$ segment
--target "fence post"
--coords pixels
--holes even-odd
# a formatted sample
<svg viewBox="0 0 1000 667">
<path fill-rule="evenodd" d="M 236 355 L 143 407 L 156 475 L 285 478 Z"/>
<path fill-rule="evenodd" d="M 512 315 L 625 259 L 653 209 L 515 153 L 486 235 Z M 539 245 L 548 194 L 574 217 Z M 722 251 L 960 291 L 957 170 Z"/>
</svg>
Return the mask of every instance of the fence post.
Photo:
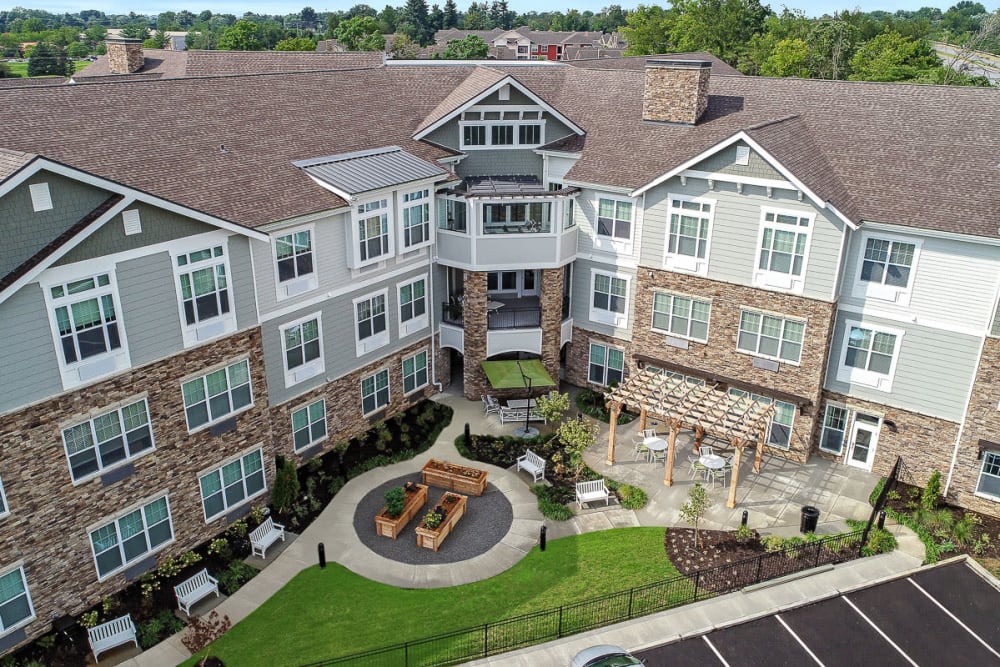
<svg viewBox="0 0 1000 667">
<path fill-rule="evenodd" d="M 408 653 L 409 642 L 405 642 L 404 645 L 404 663 L 405 667 L 409 667 L 409 651 Z"/>
<path fill-rule="evenodd" d="M 630 619 L 632 618 L 633 606 L 633 602 L 634 588 L 629 588 L 629 597 L 628 614 L 627 618 Z"/>
<path fill-rule="evenodd" d="M 489 624 L 485 623 L 483 626 L 483 650 L 482 654 L 484 658 L 489 655 L 488 648 L 488 630 Z"/>
<path fill-rule="evenodd" d="M 563 612 L 563 607 L 564 606 L 560 605 L 559 610 L 558 629 L 557 634 L 557 638 L 562 638 Z"/>
<path fill-rule="evenodd" d="M 814 566 L 818 566 L 820 558 L 821 549 L 822 541 L 815 542 L 816 551 L 816 555 L 815 559 Z"/>
<path fill-rule="evenodd" d="M 700 576 L 701 571 L 696 569 L 695 574 L 695 579 L 694 596 L 693 601 L 697 601 L 699 592 Z"/>
<path fill-rule="evenodd" d="M 755 584 L 760 582 L 761 571 L 762 569 L 763 555 L 757 555 L 757 568 L 754 581 Z"/>
</svg>

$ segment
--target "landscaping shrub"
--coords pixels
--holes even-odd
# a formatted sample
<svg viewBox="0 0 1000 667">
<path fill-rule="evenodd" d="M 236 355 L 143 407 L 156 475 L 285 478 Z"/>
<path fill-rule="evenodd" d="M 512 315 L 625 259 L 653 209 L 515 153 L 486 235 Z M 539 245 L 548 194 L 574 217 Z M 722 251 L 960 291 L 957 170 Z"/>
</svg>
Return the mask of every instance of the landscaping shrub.
<svg viewBox="0 0 1000 667">
<path fill-rule="evenodd" d="M 649 500 L 648 496 L 644 490 L 638 487 L 632 485 L 621 483 L 610 478 L 605 477 L 605 481 L 606 487 L 617 495 L 623 508 L 633 510 L 639 510 L 644 508 L 648 504 Z"/>
<path fill-rule="evenodd" d="M 157 644 L 163 639 L 172 635 L 184 628 L 184 623 L 175 616 L 172 609 L 162 609 L 156 616 L 138 624 L 137 629 L 137 638 L 141 647 L 147 649 Z"/>
<path fill-rule="evenodd" d="M 227 569 L 218 574 L 220 590 L 226 595 L 231 595 L 237 591 L 242 585 L 257 575 L 258 570 L 240 560 L 233 560 Z"/>
<path fill-rule="evenodd" d="M 565 501 L 559 491 L 554 487 L 539 484 L 531 487 L 532 492 L 537 496 L 539 510 L 545 517 L 556 521 L 563 521 L 568 520 L 574 517 L 575 513 L 573 509 L 565 504 Z"/>
<path fill-rule="evenodd" d="M 921 495 L 920 502 L 922 508 L 929 511 L 935 509 L 938 505 L 941 495 L 941 472 L 936 470 L 932 473 Z"/>
<path fill-rule="evenodd" d="M 606 406 L 606 398 L 604 394 L 585 387 L 577 393 L 575 400 L 576 407 L 581 412 L 606 423 L 610 421 L 610 413 Z M 634 420 L 637 415 L 623 411 L 619 415 L 617 423 L 620 425 L 626 424 Z"/>
<path fill-rule="evenodd" d="M 294 461 L 285 458 L 279 455 L 276 459 L 276 476 L 272 492 L 272 505 L 278 513 L 284 513 L 291 509 L 297 499 L 300 488 L 296 465 Z"/>
</svg>

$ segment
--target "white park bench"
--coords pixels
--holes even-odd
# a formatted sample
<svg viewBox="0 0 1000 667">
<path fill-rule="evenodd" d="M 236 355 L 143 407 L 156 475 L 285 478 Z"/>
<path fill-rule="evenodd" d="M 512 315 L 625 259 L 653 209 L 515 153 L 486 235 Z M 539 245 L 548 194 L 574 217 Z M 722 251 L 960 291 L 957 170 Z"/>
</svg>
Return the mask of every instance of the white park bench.
<svg viewBox="0 0 1000 667">
<path fill-rule="evenodd" d="M 511 408 L 501 406 L 499 414 L 502 425 L 508 422 L 524 422 L 526 418 L 530 421 L 545 421 L 544 417 L 534 409 L 520 408 Z"/>
<path fill-rule="evenodd" d="M 125 615 L 88 629 L 89 642 L 97 663 L 99 654 L 111 648 L 131 642 L 135 643 L 136 647 L 140 647 L 136 635 L 136 629 L 129 613 Z"/>
<path fill-rule="evenodd" d="M 609 502 L 609 493 L 606 488 L 604 479 L 581 482 L 576 483 L 576 498 L 581 510 L 583 504 L 601 499 L 605 500 L 606 506 Z"/>
<path fill-rule="evenodd" d="M 534 482 L 538 482 L 544 479 L 546 460 L 528 449 L 525 454 L 517 459 L 516 466 L 517 471 L 524 470 L 531 474 Z"/>
<path fill-rule="evenodd" d="M 179 609 L 191 617 L 190 607 L 212 593 L 219 597 L 219 583 L 217 579 L 209 575 L 208 570 L 204 569 L 174 587 Z"/>
<path fill-rule="evenodd" d="M 268 518 L 249 534 L 252 548 L 252 555 L 259 555 L 261 559 L 266 559 L 265 553 L 267 549 L 279 539 L 285 541 L 285 530 L 283 525 L 274 523 L 271 517 Z"/>
</svg>

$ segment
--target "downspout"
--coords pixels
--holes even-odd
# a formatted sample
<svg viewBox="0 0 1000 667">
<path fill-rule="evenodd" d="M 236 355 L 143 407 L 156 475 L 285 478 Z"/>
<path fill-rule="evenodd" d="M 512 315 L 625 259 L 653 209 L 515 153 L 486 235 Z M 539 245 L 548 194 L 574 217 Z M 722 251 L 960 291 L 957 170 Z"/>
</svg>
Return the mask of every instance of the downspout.
<svg viewBox="0 0 1000 667">
<path fill-rule="evenodd" d="M 947 498 L 955 469 L 961 441 L 964 433 L 964 428 L 968 419 L 968 412 L 980 366 L 985 345 L 986 337 L 985 334 L 982 339 L 975 369 L 975 372 L 971 380 L 964 406 L 962 419 L 956 439 L 952 458 L 942 495 L 942 497 Z"/>
</svg>

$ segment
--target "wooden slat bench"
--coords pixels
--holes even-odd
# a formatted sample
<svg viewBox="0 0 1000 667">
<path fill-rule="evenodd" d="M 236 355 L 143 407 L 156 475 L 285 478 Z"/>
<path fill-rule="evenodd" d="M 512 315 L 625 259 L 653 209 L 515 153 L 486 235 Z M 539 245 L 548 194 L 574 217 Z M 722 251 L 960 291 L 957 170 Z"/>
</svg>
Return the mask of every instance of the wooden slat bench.
<svg viewBox="0 0 1000 667">
<path fill-rule="evenodd" d="M 217 579 L 209 575 L 208 570 L 204 569 L 174 587 L 179 609 L 189 615 L 191 606 L 212 593 L 219 597 L 219 583 Z"/>
<path fill-rule="evenodd" d="M 280 539 L 281 541 L 285 541 L 285 529 L 283 525 L 274 523 L 271 517 L 268 518 L 249 534 L 252 548 L 252 555 L 259 555 L 261 559 L 266 559 L 265 553 L 268 548 Z"/>
<path fill-rule="evenodd" d="M 517 459 L 516 466 L 517 471 L 524 470 L 531 474 L 534 482 L 538 482 L 544 479 L 546 460 L 528 449 L 525 454 Z"/>
<path fill-rule="evenodd" d="M 605 500 L 606 506 L 609 502 L 609 493 L 605 485 L 604 479 L 581 482 L 576 484 L 576 495 L 577 501 L 581 509 L 583 504 L 601 499 Z"/>
<path fill-rule="evenodd" d="M 125 615 L 88 629 L 88 639 L 97 663 L 99 654 L 117 646 L 132 642 L 139 648 L 135 626 L 129 613 Z"/>
</svg>

